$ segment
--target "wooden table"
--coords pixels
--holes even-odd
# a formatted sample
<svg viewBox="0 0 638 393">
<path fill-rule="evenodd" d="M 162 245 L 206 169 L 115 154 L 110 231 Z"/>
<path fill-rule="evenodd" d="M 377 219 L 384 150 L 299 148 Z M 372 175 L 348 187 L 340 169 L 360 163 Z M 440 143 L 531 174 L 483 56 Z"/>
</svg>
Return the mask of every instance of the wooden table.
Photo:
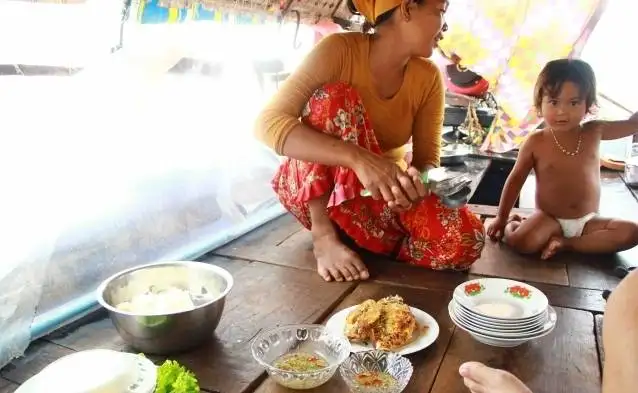
<svg viewBox="0 0 638 393">
<path fill-rule="evenodd" d="M 436 318 L 441 328 L 439 339 L 430 347 L 409 357 L 415 367 L 413 378 L 406 391 L 442 393 L 466 392 L 456 370 L 466 360 L 478 360 L 513 372 L 537 393 L 596 392 L 600 390 L 602 348 L 596 338 L 602 327 L 601 314 L 605 305 L 601 290 L 614 288 L 619 281 L 612 270 L 619 264 L 635 264 L 632 254 L 584 258 L 566 253 L 547 263 L 531 257 L 522 257 L 497 244 L 488 241 L 483 254 L 468 273 L 436 272 L 399 263 L 366 253 L 362 254 L 372 274 L 369 281 L 361 283 L 326 283 L 318 276 L 309 235 L 290 215 L 275 220 L 206 256 L 203 260 L 226 268 L 234 275 L 236 285 L 229 296 L 221 322 L 212 340 L 197 350 L 172 357 L 196 372 L 204 392 L 284 392 L 268 379 L 251 357 L 249 346 L 252 338 L 261 331 L 280 324 L 297 323 L 320 323 L 339 310 L 367 299 L 399 293 L 408 303 L 424 310 Z M 446 307 L 454 288 L 466 280 L 483 276 L 498 276 L 527 281 L 545 292 L 558 313 L 558 326 L 551 335 L 516 348 L 507 349 L 490 347 L 476 342 L 467 334 L 453 325 L 448 316 Z M 121 340 L 107 317 L 102 312 L 32 344 L 25 355 L 0 372 L 0 393 L 9 393 L 52 361 L 75 351 L 99 347 L 132 352 Z M 637 210 L 637 202 L 626 188 L 618 187 L 619 178 L 610 177 L 603 189 L 603 200 L 613 197 L 614 209 Z M 347 392 L 338 376 L 315 392 Z M 495 207 L 472 206 L 473 211 L 486 220 L 495 214 Z M 164 361 L 163 357 L 153 357 L 156 362 Z M 520 209 L 520 214 L 528 214 L 530 210 Z"/>
</svg>

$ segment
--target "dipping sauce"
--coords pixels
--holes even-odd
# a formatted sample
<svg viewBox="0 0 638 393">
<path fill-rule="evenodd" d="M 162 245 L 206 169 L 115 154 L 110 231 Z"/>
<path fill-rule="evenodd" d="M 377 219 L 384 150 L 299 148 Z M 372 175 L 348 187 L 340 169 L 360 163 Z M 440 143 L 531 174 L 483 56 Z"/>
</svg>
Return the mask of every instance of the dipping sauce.
<svg viewBox="0 0 638 393">
<path fill-rule="evenodd" d="M 273 366 L 282 370 L 293 372 L 308 372 L 317 371 L 328 367 L 329 365 L 325 359 L 318 355 L 300 352 L 285 354 L 279 358 L 274 362 Z"/>
<path fill-rule="evenodd" d="M 396 379 L 389 374 L 385 372 L 371 371 L 366 371 L 356 375 L 355 382 L 362 387 L 369 388 L 379 388 L 386 389 L 391 387 L 397 383 Z"/>
</svg>

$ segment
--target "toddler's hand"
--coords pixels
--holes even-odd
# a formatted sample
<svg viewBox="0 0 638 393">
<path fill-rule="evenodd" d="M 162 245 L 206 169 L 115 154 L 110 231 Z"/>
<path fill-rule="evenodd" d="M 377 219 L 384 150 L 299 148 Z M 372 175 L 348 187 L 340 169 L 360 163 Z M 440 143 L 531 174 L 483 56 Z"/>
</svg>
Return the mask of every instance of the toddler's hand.
<svg viewBox="0 0 638 393">
<path fill-rule="evenodd" d="M 504 229 L 507 224 L 507 219 L 502 218 L 498 217 L 493 220 L 487 229 L 487 234 L 491 239 L 495 241 L 497 240 L 501 240 L 504 234 Z"/>
</svg>

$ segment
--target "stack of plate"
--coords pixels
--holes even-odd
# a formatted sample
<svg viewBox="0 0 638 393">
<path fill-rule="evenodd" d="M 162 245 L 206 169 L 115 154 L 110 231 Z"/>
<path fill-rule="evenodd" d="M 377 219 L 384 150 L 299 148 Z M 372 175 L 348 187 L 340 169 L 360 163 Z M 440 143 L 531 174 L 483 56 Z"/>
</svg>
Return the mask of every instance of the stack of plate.
<svg viewBox="0 0 638 393">
<path fill-rule="evenodd" d="M 478 341 L 488 345 L 502 347 L 512 347 L 520 345 L 527 341 L 542 337 L 550 333 L 556 325 L 556 312 L 548 303 L 547 297 L 538 289 L 525 283 L 510 280 L 485 278 L 466 282 L 458 286 L 454 291 L 453 298 L 448 307 L 449 314 L 452 320 L 457 326 L 470 334 Z"/>
</svg>

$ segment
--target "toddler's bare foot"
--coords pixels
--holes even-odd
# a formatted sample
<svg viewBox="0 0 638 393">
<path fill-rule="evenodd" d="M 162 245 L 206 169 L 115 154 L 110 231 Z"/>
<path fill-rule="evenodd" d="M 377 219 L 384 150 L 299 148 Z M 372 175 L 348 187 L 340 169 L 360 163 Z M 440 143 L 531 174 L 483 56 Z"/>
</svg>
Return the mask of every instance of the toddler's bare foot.
<svg viewBox="0 0 638 393">
<path fill-rule="evenodd" d="M 508 220 L 508 223 L 513 222 L 522 222 L 523 220 L 523 219 L 520 215 L 516 214 L 511 214 Z"/>
<path fill-rule="evenodd" d="M 364 280 L 370 277 L 368 271 L 358 255 L 343 244 L 335 234 L 329 234 L 320 236 L 313 238 L 314 254 L 317 260 L 318 274 L 327 281 L 343 281 Z"/>
<path fill-rule="evenodd" d="M 461 365 L 459 372 L 464 379 L 464 383 L 472 393 L 532 393 L 519 379 L 510 373 L 503 370 L 488 367 L 481 363 L 477 362 L 468 362 Z"/>
<path fill-rule="evenodd" d="M 503 231 L 503 235 L 500 241 L 504 242 L 502 243 L 509 244 L 508 239 L 511 235 L 521 224 L 524 219 L 520 215 L 516 214 L 511 214 L 507 220 L 507 223 Z"/>
<path fill-rule="evenodd" d="M 546 260 L 552 257 L 557 253 L 564 248 L 564 240 L 562 237 L 554 236 L 549 241 L 545 248 L 542 252 L 541 259 Z"/>
</svg>

